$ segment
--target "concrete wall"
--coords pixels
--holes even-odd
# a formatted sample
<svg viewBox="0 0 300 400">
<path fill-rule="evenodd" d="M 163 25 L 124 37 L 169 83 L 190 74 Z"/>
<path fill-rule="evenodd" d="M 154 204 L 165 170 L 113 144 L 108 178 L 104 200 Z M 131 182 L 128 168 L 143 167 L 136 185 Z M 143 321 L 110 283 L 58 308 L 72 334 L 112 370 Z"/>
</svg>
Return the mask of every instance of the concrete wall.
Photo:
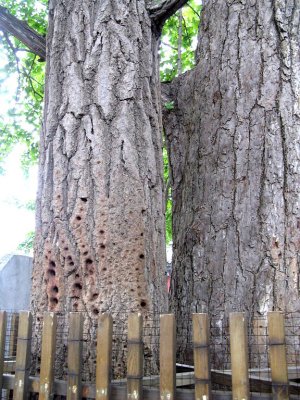
<svg viewBox="0 0 300 400">
<path fill-rule="evenodd" d="M 24 310 L 29 310 L 30 304 L 31 277 L 32 269 L 32 258 L 27 256 L 15 255 L 11 255 L 0 263 L 0 310 L 11 310 L 15 311 Z"/>
</svg>

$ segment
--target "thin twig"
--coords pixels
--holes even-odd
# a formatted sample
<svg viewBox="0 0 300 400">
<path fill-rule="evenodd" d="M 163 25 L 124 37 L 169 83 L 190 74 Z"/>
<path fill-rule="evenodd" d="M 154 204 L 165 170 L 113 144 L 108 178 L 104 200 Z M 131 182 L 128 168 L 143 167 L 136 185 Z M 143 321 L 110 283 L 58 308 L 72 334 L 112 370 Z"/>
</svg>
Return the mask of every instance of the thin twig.
<svg viewBox="0 0 300 400">
<path fill-rule="evenodd" d="M 186 36 L 189 42 L 189 46 L 193 45 L 192 44 L 190 36 L 188 33 L 188 31 L 186 21 L 184 17 L 182 17 L 184 29 L 185 29 L 185 38 Z"/>
<path fill-rule="evenodd" d="M 18 75 L 18 77 L 17 81 L 18 81 L 16 93 L 16 99 L 14 100 L 18 101 L 19 94 L 21 87 L 21 76 L 20 65 L 19 67 L 20 60 L 18 56 L 17 55 L 16 50 L 14 46 L 7 33 L 5 32 L 3 32 L 4 37 L 8 45 L 12 51 L 16 61 L 16 67 Z"/>
<path fill-rule="evenodd" d="M 171 45 L 167 43 L 162 41 L 161 43 L 166 46 L 167 46 L 172 49 L 176 51 L 177 51 L 177 47 Z"/>
<path fill-rule="evenodd" d="M 198 17 L 200 20 L 200 13 L 199 13 L 188 3 L 185 5 L 190 8 Z"/>
<path fill-rule="evenodd" d="M 181 75 L 182 71 L 182 29 L 183 15 L 182 10 L 181 8 L 178 12 L 178 41 L 177 46 L 178 44 L 177 51 L 178 55 L 177 56 L 177 71 L 178 75 Z"/>
</svg>

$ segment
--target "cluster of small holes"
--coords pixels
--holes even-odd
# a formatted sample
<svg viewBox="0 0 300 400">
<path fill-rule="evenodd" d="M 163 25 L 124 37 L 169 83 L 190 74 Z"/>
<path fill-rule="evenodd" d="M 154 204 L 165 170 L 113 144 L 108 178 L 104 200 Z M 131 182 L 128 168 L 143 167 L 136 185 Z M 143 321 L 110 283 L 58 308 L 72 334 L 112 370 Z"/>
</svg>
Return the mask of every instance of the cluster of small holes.
<svg viewBox="0 0 300 400">
<path fill-rule="evenodd" d="M 48 277 L 55 276 L 56 274 L 55 269 L 56 265 L 54 261 L 50 261 L 49 263 L 49 267 L 47 271 Z"/>
<path fill-rule="evenodd" d="M 58 299 L 56 296 L 58 293 L 58 288 L 56 284 L 54 284 L 54 278 L 56 275 L 56 270 L 55 272 L 56 264 L 53 260 L 50 260 L 48 265 L 47 276 L 49 280 L 48 281 L 49 288 L 50 292 L 49 302 L 50 308 L 54 308 L 58 303 Z M 48 253 L 51 253 L 49 250 Z"/>
</svg>

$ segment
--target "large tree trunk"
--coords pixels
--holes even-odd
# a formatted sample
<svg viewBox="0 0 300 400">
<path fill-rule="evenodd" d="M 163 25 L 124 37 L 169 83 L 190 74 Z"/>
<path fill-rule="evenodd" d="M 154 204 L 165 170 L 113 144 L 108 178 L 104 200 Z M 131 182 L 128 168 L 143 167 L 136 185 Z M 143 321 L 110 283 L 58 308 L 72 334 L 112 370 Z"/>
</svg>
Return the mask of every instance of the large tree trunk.
<svg viewBox="0 0 300 400">
<path fill-rule="evenodd" d="M 146 316 L 154 312 L 158 313 L 166 309 L 164 217 L 160 99 L 157 54 L 158 39 L 144 1 L 109 0 L 105 1 L 52 1 L 50 5 L 49 28 L 47 40 L 47 73 L 43 130 L 40 149 L 40 163 L 32 294 L 32 308 L 35 314 L 44 310 L 65 311 L 85 311 L 90 319 L 102 312 L 109 312 L 119 320 L 126 320 L 128 312 L 139 311 Z"/>
<path fill-rule="evenodd" d="M 167 88 L 169 100 L 174 100 L 174 110 L 165 112 L 165 127 L 169 144 L 170 163 L 172 171 L 174 211 L 173 219 L 174 250 L 171 295 L 171 306 L 185 326 L 190 312 L 208 312 L 221 320 L 230 311 L 247 311 L 250 316 L 264 314 L 269 310 L 299 311 L 300 189 L 300 136 L 299 83 L 300 79 L 299 34 L 299 2 L 290 0 L 234 1 L 226 2 L 222 0 L 212 1 L 204 0 L 197 55 L 197 66 L 193 71 L 183 76 Z"/>
</svg>

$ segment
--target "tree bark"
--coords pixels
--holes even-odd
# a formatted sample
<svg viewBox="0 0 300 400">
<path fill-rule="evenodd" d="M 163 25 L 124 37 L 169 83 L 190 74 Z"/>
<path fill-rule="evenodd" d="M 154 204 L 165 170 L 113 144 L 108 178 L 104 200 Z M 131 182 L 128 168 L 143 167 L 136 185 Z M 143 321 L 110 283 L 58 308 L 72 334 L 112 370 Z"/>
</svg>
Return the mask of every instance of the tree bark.
<svg viewBox="0 0 300 400">
<path fill-rule="evenodd" d="M 123 320 L 129 312 L 139 311 L 146 315 L 166 309 L 165 249 L 164 230 L 164 193 L 162 171 L 162 156 L 161 119 L 157 54 L 158 39 L 152 32 L 150 19 L 143 1 L 128 2 L 124 0 L 73 2 L 52 0 L 50 4 L 49 29 L 47 40 L 47 61 L 44 124 L 41 139 L 36 221 L 36 239 L 34 257 L 32 294 L 32 308 L 36 314 L 48 309 L 57 311 L 84 310 L 90 318 L 96 318 L 100 312 L 109 312 Z"/>
<path fill-rule="evenodd" d="M 299 287 L 300 211 L 299 184 L 300 116 L 299 89 L 300 71 L 299 42 L 299 3 L 291 0 L 212 1 L 204 0 L 203 5 L 202 21 L 197 52 L 197 65 L 193 71 L 179 78 L 165 89 L 165 96 L 169 101 L 174 100 L 174 110 L 164 110 L 164 123 L 168 141 L 172 174 L 174 255 L 171 291 L 171 306 L 184 326 L 179 329 L 187 328 L 188 315 L 192 312 L 208 312 L 221 321 L 229 311 L 246 311 L 250 316 L 265 315 L 268 310 L 299 311 Z"/>
<path fill-rule="evenodd" d="M 4 7 L 0 6 L 0 30 L 7 33 L 11 34 L 14 36 L 29 48 L 30 51 L 39 56 L 42 60 L 46 60 L 46 42 L 45 38 L 32 29 L 24 22 L 9 13 Z"/>
<path fill-rule="evenodd" d="M 150 0 L 148 5 L 149 12 L 152 19 L 155 23 L 158 30 L 161 30 L 166 20 L 170 17 L 178 10 L 185 5 L 188 1 L 189 0 L 159 0 L 161 1 L 154 0 Z"/>
</svg>

